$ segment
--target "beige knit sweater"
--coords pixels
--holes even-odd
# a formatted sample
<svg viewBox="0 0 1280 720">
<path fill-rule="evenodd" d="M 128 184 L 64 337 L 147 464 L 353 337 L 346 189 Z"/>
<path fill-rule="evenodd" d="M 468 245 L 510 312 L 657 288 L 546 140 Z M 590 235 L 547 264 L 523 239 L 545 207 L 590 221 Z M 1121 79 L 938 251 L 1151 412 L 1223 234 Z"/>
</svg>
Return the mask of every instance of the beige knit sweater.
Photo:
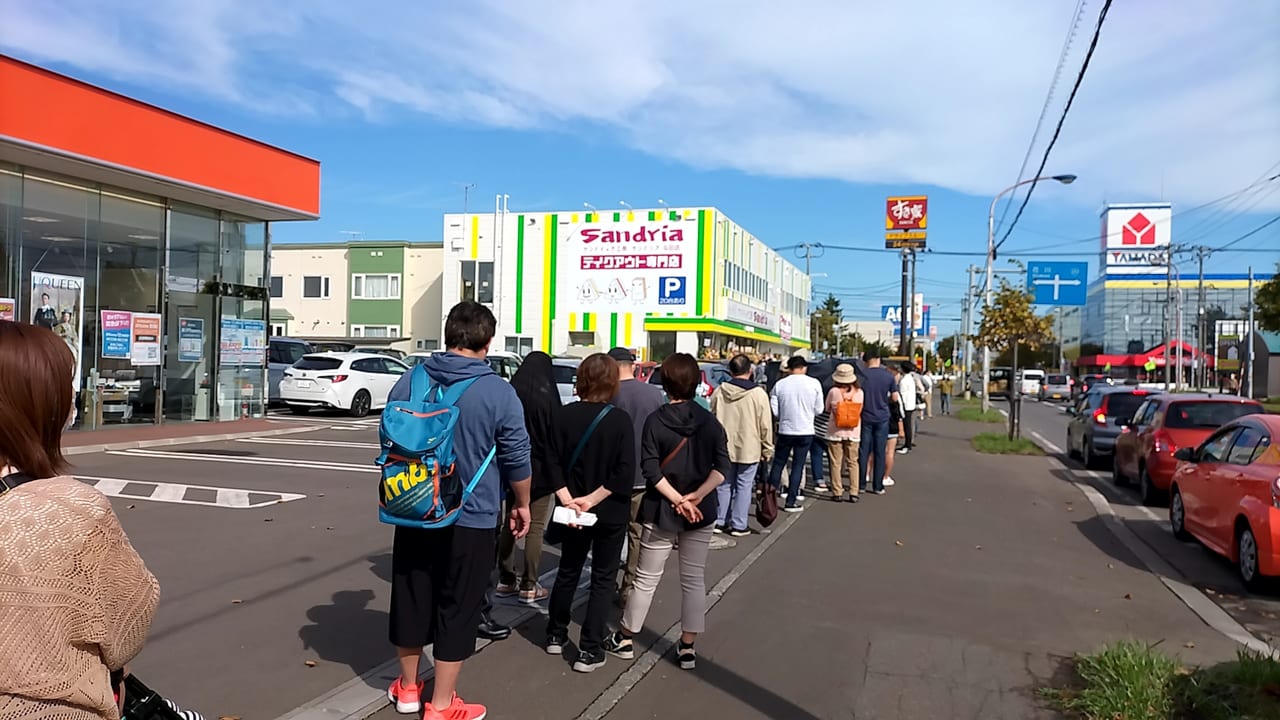
<svg viewBox="0 0 1280 720">
<path fill-rule="evenodd" d="M 0 495 L 0 720 L 115 720 L 118 716 L 109 681 L 109 670 L 121 668 L 141 651 L 159 598 L 159 585 L 127 539 L 107 499 L 101 493 L 70 477 L 60 477 L 29 482 Z"/>
</svg>

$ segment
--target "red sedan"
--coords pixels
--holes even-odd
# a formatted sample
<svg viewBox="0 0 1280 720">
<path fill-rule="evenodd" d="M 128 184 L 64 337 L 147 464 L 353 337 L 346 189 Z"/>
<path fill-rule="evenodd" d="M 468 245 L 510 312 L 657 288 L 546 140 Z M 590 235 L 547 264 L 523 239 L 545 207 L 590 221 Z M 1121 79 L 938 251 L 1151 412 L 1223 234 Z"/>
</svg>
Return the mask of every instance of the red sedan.
<svg viewBox="0 0 1280 720">
<path fill-rule="evenodd" d="M 1280 445 L 1273 441 L 1280 436 L 1280 416 L 1258 414 L 1239 418 L 1216 431 L 1198 447 L 1179 449 L 1175 455 L 1178 461 L 1171 486 L 1170 517 L 1172 532 L 1180 539 L 1197 539 L 1210 549 L 1235 562 L 1241 578 L 1250 590 L 1257 590 L 1267 577 L 1280 575 Z"/>
<path fill-rule="evenodd" d="M 1198 446 L 1216 429 L 1239 417 L 1264 412 L 1264 408 L 1256 401 L 1228 395 L 1185 394 L 1153 395 L 1136 410 L 1132 418 L 1121 421 L 1121 433 L 1116 442 L 1112 476 L 1117 485 L 1125 485 L 1133 481 L 1139 482 L 1142 500 L 1147 505 L 1159 505 L 1167 493 L 1177 463 L 1173 454 L 1180 448 Z"/>
</svg>

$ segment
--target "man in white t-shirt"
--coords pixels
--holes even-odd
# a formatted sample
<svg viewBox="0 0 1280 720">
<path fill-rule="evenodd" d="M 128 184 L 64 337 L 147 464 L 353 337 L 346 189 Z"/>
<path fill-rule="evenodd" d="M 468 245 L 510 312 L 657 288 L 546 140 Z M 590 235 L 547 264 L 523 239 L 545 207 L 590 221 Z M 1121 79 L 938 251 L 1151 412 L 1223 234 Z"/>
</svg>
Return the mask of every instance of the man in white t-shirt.
<svg viewBox="0 0 1280 720">
<path fill-rule="evenodd" d="M 908 454 L 914 446 L 915 429 L 914 422 L 918 406 L 918 390 L 916 382 L 916 369 L 912 363 L 904 361 L 901 366 L 903 375 L 899 382 L 899 393 L 901 398 L 903 411 L 903 437 L 901 447 L 897 450 L 898 454 Z"/>
<path fill-rule="evenodd" d="M 789 454 L 793 455 L 785 511 L 798 512 L 802 509 L 798 497 L 801 488 L 806 460 L 815 437 L 815 418 L 825 410 L 821 381 L 807 375 L 807 362 L 803 357 L 793 356 L 787 363 L 788 375 L 777 381 L 770 397 L 771 408 L 779 423 L 778 436 L 769 480 L 773 487 L 780 488 L 782 472 Z"/>
</svg>

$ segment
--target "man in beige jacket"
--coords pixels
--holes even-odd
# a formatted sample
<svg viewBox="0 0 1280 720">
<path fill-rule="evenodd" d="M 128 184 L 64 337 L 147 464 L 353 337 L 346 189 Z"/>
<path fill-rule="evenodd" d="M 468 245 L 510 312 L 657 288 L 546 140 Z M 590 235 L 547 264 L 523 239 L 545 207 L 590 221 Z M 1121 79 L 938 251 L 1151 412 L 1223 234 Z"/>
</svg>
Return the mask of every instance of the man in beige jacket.
<svg viewBox="0 0 1280 720">
<path fill-rule="evenodd" d="M 760 462 L 769 460 L 773 455 L 772 413 L 767 392 L 753 380 L 752 363 L 747 356 L 740 354 L 731 359 L 728 366 L 732 379 L 720 385 L 711 397 L 711 410 L 724 427 L 728 438 L 728 448 L 733 474 L 717 487 L 719 514 L 715 528 L 716 532 L 727 532 L 736 537 L 749 535 L 748 519 L 755 479 Z"/>
</svg>

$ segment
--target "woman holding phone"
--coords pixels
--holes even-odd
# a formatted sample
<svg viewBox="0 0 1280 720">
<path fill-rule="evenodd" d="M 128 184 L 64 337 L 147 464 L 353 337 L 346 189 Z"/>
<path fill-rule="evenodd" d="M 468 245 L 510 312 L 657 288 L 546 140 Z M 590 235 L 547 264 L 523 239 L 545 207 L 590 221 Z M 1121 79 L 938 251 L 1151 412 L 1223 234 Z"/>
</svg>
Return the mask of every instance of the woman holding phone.
<svg viewBox="0 0 1280 720">
<path fill-rule="evenodd" d="M 731 471 L 725 429 L 713 415 L 694 401 L 702 374 L 696 360 L 688 354 L 676 353 L 662 363 L 662 385 L 670 401 L 647 419 L 642 437 L 641 464 L 647 486 L 638 517 L 643 526 L 635 583 L 623 614 L 620 630 L 605 640 L 605 650 L 623 659 L 634 658 L 633 637 L 641 630 L 671 551 L 678 546 L 682 599 L 681 611 L 682 633 L 677 650 L 677 659 L 682 669 L 692 669 L 696 666 L 695 639 L 705 628 L 706 598 L 705 568 L 717 509 L 716 489 Z"/>
</svg>

